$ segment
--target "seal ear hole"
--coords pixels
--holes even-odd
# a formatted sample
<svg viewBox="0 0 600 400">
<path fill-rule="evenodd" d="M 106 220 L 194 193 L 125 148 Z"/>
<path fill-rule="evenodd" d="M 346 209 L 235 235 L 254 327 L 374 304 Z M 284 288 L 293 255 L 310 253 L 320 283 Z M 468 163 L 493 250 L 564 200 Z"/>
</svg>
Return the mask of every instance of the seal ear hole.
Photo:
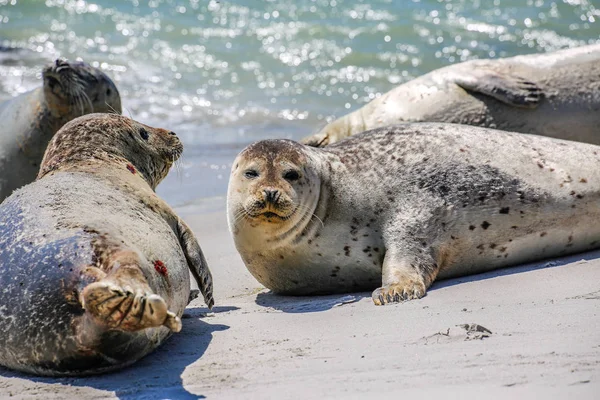
<svg viewBox="0 0 600 400">
<path fill-rule="evenodd" d="M 284 173 L 283 178 L 288 181 L 295 181 L 299 179 L 300 177 L 299 171 L 291 170 Z"/>
<path fill-rule="evenodd" d="M 147 141 L 149 138 L 149 134 L 147 130 L 142 127 L 142 128 L 139 129 L 139 133 L 143 140 Z"/>
<path fill-rule="evenodd" d="M 257 171 L 255 170 L 250 169 L 250 170 L 245 171 L 244 176 L 249 179 L 253 179 L 258 177 L 259 175 Z"/>
</svg>

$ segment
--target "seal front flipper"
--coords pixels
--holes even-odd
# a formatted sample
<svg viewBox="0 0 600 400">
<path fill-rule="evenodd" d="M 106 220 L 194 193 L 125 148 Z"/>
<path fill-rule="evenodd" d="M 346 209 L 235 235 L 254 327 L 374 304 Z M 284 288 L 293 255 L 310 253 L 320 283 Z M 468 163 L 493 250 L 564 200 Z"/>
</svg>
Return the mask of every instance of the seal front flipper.
<svg viewBox="0 0 600 400">
<path fill-rule="evenodd" d="M 409 252 L 393 249 L 388 249 L 385 255 L 382 268 L 382 287 L 375 290 L 371 295 L 375 305 L 383 305 L 391 303 L 395 303 L 424 297 L 427 289 L 435 279 L 438 271 L 437 265 L 431 257 L 421 254 L 415 256 Z"/>
<path fill-rule="evenodd" d="M 499 72 L 488 68 L 475 66 L 472 70 L 466 73 L 452 76 L 452 82 L 466 90 L 490 96 L 510 106 L 525 108 L 533 108 L 537 107 L 543 96 L 543 90 L 535 83 L 518 76 L 503 72 Z"/>
<path fill-rule="evenodd" d="M 330 140 L 329 135 L 329 134 L 321 132 L 322 133 L 315 134 L 304 138 L 300 140 L 301 143 L 312 147 L 323 147 L 328 145 Z"/>
<path fill-rule="evenodd" d="M 187 261 L 190 270 L 199 287 L 205 302 L 210 310 L 214 306 L 213 289 L 212 276 L 202 251 L 191 229 L 179 217 L 177 224 L 177 228 L 179 240 Z"/>
<path fill-rule="evenodd" d="M 103 278 L 97 281 L 86 285 L 80 293 L 80 302 L 87 313 L 96 324 L 107 328 L 131 332 L 153 327 L 165 326 L 175 332 L 180 332 L 182 325 L 180 318 L 169 310 L 164 299 L 152 291 L 138 264 L 140 260 L 138 255 L 132 251 L 123 251 L 115 257 L 119 259 L 111 271 Z M 87 269 L 94 269 L 94 266 Z M 100 271 L 96 276 L 100 276 Z"/>
</svg>

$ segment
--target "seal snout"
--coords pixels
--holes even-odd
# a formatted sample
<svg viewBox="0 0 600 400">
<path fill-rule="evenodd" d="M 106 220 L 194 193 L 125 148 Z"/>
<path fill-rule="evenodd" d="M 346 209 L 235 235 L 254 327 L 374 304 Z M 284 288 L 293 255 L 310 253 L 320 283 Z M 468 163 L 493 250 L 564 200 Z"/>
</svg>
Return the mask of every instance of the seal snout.
<svg viewBox="0 0 600 400">
<path fill-rule="evenodd" d="M 53 71 L 53 72 L 57 73 L 61 73 L 59 72 L 64 69 L 68 69 L 70 66 L 68 62 L 68 61 L 61 59 L 57 59 L 54 64 Z"/>
</svg>

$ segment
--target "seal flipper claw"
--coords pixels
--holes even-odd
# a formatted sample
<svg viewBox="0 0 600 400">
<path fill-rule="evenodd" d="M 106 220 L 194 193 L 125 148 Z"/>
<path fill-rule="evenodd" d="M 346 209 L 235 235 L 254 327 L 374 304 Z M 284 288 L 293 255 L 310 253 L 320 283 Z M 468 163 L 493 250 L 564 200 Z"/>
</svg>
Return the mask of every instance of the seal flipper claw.
<svg viewBox="0 0 600 400">
<path fill-rule="evenodd" d="M 214 305 L 213 290 L 212 275 L 202 251 L 191 229 L 180 219 L 177 226 L 180 243 L 186 257 L 190 271 L 195 279 L 209 309 L 211 309 Z"/>
<path fill-rule="evenodd" d="M 525 108 L 533 108 L 537 107 L 543 96 L 543 91 L 536 83 L 529 81 L 521 77 L 499 72 L 491 69 L 479 67 L 479 68 L 472 70 L 470 74 L 453 76 L 452 81 L 462 88 L 466 90 L 483 94 L 494 98 L 510 106 Z"/>
<path fill-rule="evenodd" d="M 372 294 L 372 298 L 376 306 L 377 305 L 383 305 L 391 303 L 397 303 L 415 299 L 419 299 L 425 296 L 426 292 L 425 286 L 421 281 L 413 279 L 405 279 L 402 283 L 389 285 L 378 288 Z"/>
</svg>

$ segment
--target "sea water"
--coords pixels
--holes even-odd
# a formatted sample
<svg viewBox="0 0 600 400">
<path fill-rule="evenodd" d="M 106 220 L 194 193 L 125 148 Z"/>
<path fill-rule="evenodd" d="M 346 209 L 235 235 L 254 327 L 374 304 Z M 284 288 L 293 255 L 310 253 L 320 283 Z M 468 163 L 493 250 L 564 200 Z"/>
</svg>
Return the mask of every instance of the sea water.
<svg viewBox="0 0 600 400">
<path fill-rule="evenodd" d="M 477 58 L 493 58 L 556 50 L 600 41 L 600 3 L 596 0 L 353 0 L 110 0 L 96 1 L 74 0 L 0 0 L 0 102 L 39 86 L 41 67 L 59 57 L 83 60 L 100 67 L 112 77 L 120 90 L 125 114 L 143 123 L 176 131 L 185 145 L 184 157 L 159 187 L 158 193 L 174 206 L 180 208 L 211 204 L 222 208 L 231 164 L 236 154 L 246 145 L 262 138 L 299 138 L 316 132 L 328 122 L 362 106 L 377 96 L 406 81 L 442 66 Z"/>
</svg>

